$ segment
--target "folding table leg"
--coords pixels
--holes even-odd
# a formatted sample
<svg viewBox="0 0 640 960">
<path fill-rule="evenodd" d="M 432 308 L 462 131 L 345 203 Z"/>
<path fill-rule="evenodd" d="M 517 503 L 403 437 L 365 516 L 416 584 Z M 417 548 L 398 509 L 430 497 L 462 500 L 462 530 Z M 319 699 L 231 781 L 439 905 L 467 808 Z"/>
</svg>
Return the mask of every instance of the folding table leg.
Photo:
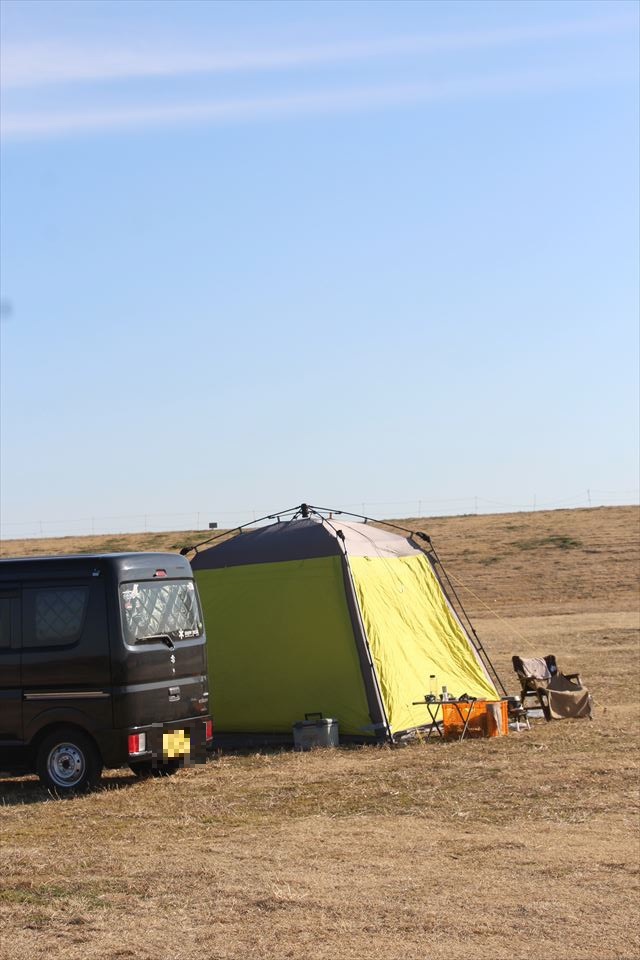
<svg viewBox="0 0 640 960">
<path fill-rule="evenodd" d="M 471 717 L 472 713 L 473 703 L 467 713 L 466 719 L 463 715 L 458 704 L 456 702 L 456 706 L 460 717 L 460 719 L 464 721 L 463 729 L 460 738 L 460 742 L 465 738 Z"/>
<path fill-rule="evenodd" d="M 443 732 L 440 728 L 440 725 L 437 719 L 437 715 L 439 704 L 437 704 L 434 711 L 431 704 L 427 704 L 427 709 L 432 722 L 426 739 L 429 741 L 435 729 L 438 736 L 442 739 L 444 738 Z"/>
</svg>

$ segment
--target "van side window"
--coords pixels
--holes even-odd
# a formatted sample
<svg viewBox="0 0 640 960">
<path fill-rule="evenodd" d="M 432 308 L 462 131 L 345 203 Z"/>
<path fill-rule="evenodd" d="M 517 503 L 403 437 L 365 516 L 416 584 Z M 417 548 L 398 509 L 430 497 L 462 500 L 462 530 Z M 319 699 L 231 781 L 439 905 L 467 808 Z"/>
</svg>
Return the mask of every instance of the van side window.
<svg viewBox="0 0 640 960">
<path fill-rule="evenodd" d="M 25 616 L 23 640 L 24 647 L 48 647 L 74 644 L 80 637 L 86 613 L 89 591 L 87 587 L 74 586 L 68 587 L 29 589 L 23 591 Z"/>
<path fill-rule="evenodd" d="M 12 599 L 9 597 L 4 597 L 0 599 L 0 649 L 5 649 L 11 647 L 11 619 Z"/>
</svg>

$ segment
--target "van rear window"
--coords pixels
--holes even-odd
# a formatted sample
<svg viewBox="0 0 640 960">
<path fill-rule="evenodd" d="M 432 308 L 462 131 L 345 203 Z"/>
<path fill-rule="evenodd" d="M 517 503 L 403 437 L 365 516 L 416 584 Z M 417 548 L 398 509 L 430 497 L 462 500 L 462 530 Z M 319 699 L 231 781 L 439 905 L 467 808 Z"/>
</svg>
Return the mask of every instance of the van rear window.
<svg viewBox="0 0 640 960">
<path fill-rule="evenodd" d="M 127 643 L 139 643 L 167 637 L 173 642 L 199 637 L 203 630 L 202 618 L 193 581 L 164 580 L 160 582 L 142 582 L 121 584 L 120 591 L 122 617 Z"/>
</svg>

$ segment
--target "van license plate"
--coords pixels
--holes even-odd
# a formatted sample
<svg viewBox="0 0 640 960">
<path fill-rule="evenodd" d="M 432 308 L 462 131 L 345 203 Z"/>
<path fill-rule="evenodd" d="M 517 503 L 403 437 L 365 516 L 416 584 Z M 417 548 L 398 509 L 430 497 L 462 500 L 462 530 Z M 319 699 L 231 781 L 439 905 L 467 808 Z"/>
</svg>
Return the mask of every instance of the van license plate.
<svg viewBox="0 0 640 960">
<path fill-rule="evenodd" d="M 188 757 L 190 753 L 190 735 L 188 730 L 174 730 L 163 733 L 163 756 L 165 760 L 183 757 Z"/>
</svg>

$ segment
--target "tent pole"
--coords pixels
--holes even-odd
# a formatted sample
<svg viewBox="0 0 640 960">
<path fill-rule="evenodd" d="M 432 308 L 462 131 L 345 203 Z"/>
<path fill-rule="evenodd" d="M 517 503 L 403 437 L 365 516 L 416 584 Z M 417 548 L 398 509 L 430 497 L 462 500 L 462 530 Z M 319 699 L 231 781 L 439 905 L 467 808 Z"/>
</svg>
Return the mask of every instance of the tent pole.
<svg viewBox="0 0 640 960">
<path fill-rule="evenodd" d="M 384 703 L 378 679 L 376 670 L 361 614 L 347 552 L 343 544 L 343 551 L 344 572 L 350 594 L 348 605 L 350 609 L 353 608 L 361 641 L 358 645 L 358 652 L 364 654 L 365 663 L 372 681 L 374 698 L 374 706 L 378 708 L 385 731 L 385 736 L 391 746 L 395 745 Z M 365 681 L 365 691 L 369 686 Z M 372 715 L 372 720 L 375 724 L 375 719 Z"/>
<path fill-rule="evenodd" d="M 324 519 L 327 518 L 321 517 L 321 513 L 329 513 L 335 516 L 344 516 L 351 517 L 362 520 L 366 522 L 372 522 L 393 528 L 401 531 L 405 533 L 414 534 L 415 531 L 392 522 L 380 520 L 363 515 L 343 510 L 333 510 L 329 508 L 318 507 L 309 505 L 308 509 Z"/>
<path fill-rule="evenodd" d="M 371 718 L 375 725 L 379 725 L 372 713 L 372 706 L 378 714 L 384 727 L 387 740 L 391 746 L 395 744 L 380 687 L 357 596 L 344 536 L 341 530 L 337 529 L 330 520 L 317 514 L 323 522 L 334 531 L 342 552 L 343 566 L 343 574 L 347 591 L 347 603 L 354 628 L 357 628 L 361 642 L 357 646 L 361 667 L 365 665 L 372 682 L 373 690 L 364 678 Z M 315 508 L 310 508 L 311 512 L 316 512 Z"/>
<path fill-rule="evenodd" d="M 191 546 L 186 546 L 181 549 L 180 554 L 184 556 L 194 550 L 197 552 L 199 548 L 207 544 L 212 543 L 234 531 L 241 532 L 246 528 L 252 526 L 265 520 L 271 520 L 292 513 L 296 513 L 300 511 L 300 507 L 296 506 L 282 511 L 278 511 L 253 520 L 241 525 L 221 531 L 213 536 Z"/>
</svg>

